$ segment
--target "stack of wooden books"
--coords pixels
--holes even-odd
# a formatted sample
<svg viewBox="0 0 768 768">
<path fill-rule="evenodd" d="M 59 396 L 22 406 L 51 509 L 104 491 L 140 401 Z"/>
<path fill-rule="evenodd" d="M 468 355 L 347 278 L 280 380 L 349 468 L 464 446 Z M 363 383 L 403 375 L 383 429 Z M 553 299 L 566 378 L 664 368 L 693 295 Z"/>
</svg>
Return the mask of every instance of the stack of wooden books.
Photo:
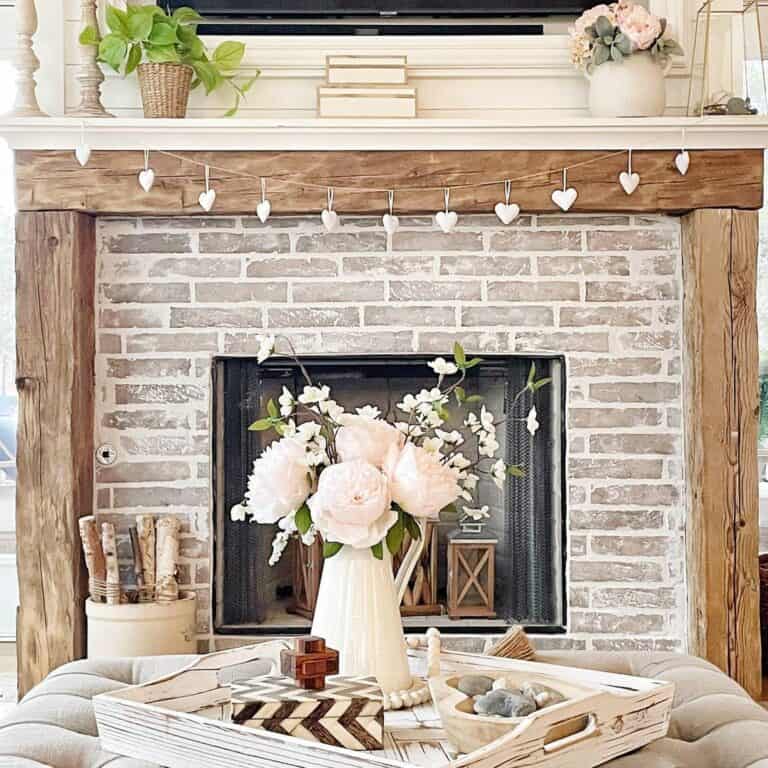
<svg viewBox="0 0 768 768">
<path fill-rule="evenodd" d="M 343 55 L 329 55 L 326 60 L 327 83 L 318 87 L 318 105 L 320 118 L 411 118 L 416 116 L 416 89 L 408 85 L 407 56 Z"/>
</svg>

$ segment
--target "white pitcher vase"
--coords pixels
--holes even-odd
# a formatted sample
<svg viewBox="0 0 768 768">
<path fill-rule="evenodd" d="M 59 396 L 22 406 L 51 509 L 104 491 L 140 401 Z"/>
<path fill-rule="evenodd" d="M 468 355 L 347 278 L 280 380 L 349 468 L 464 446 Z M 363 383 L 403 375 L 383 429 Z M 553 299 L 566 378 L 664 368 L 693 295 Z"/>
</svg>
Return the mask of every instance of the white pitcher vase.
<svg viewBox="0 0 768 768">
<path fill-rule="evenodd" d="M 386 694 L 409 689 L 412 681 L 399 608 L 400 596 L 393 573 L 391 556 L 384 545 L 384 559 L 376 560 L 370 549 L 358 550 L 345 545 L 337 555 L 325 560 L 314 618 L 312 634 L 325 639 L 329 647 L 340 652 L 340 674 L 347 676 L 375 676 Z M 413 569 L 410 564 L 412 552 L 409 552 L 398 576 L 398 585 L 403 578 L 407 581 Z"/>
<path fill-rule="evenodd" d="M 666 107 L 666 87 L 665 78 L 672 66 L 671 58 L 664 64 L 657 62 L 648 51 L 634 53 L 620 62 L 609 62 L 602 64 L 586 75 L 590 82 L 589 93 L 589 103 L 591 116 L 603 118 L 630 117 L 658 117 L 664 114 Z"/>
</svg>

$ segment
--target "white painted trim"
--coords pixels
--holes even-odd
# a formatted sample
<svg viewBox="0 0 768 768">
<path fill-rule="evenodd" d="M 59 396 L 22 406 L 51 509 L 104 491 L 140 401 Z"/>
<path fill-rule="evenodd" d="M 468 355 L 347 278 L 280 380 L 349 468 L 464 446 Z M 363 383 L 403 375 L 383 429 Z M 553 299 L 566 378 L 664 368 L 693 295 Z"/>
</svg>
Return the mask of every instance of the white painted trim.
<svg viewBox="0 0 768 768">
<path fill-rule="evenodd" d="M 151 148 L 173 150 L 407 150 L 471 150 L 475 149 L 550 150 L 679 149 L 685 132 L 687 149 L 736 149 L 768 147 L 768 117 L 749 117 L 669 118 L 609 120 L 594 119 L 490 121 L 407 119 L 403 120 L 271 119 L 188 119 L 184 120 L 104 119 L 83 121 L 75 118 L 28 118 L 0 120 L 0 134 L 13 149 L 61 150 L 74 148 L 80 141 L 82 126 L 86 126 L 87 143 L 94 149 L 118 150 Z"/>
</svg>

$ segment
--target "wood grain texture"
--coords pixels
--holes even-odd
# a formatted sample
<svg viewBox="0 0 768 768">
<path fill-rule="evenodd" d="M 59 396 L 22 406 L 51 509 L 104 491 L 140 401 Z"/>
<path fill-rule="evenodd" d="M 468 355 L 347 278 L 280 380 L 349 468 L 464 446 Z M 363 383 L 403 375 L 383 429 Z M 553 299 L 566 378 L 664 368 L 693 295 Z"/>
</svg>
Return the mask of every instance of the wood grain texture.
<svg viewBox="0 0 768 768">
<path fill-rule="evenodd" d="M 758 214 L 729 210 L 696 211 L 684 219 L 684 334 L 686 371 L 685 410 L 687 481 L 687 555 L 690 609 L 690 651 L 709 659 L 754 695 L 760 694 L 761 680 L 758 573 L 758 532 L 759 520 L 757 466 L 758 390 L 758 347 L 756 301 Z"/>
<path fill-rule="evenodd" d="M 305 214 L 319 211 L 326 205 L 326 189 L 309 189 L 281 183 L 280 179 L 304 180 L 323 185 L 377 188 L 382 192 L 335 191 L 335 208 L 341 213 L 382 213 L 386 208 L 386 188 L 455 186 L 499 179 L 499 185 L 452 190 L 450 206 L 459 212 L 488 212 L 504 197 L 503 178 L 515 179 L 544 171 L 543 175 L 513 183 L 512 198 L 526 213 L 559 212 L 550 196 L 562 183 L 561 169 L 607 154 L 582 151 L 419 151 L 383 152 L 214 152 L 180 153 L 182 157 L 232 170 L 211 170 L 211 183 L 218 193 L 213 213 L 238 214 L 253 212 L 261 196 L 257 178 L 246 178 L 230 171 L 268 177 L 267 192 L 274 214 Z M 69 209 L 104 214 L 145 215 L 203 214 L 197 199 L 203 188 L 203 168 L 191 162 L 155 153 L 150 160 L 158 178 L 151 192 L 145 195 L 138 186 L 137 175 L 144 165 L 143 151 L 94 152 L 86 168 L 81 168 L 70 151 L 20 151 L 16 153 L 17 195 L 19 210 Z M 674 151 L 634 152 L 633 167 L 642 177 L 641 187 L 630 197 L 618 185 L 618 175 L 628 166 L 626 153 L 570 170 L 569 183 L 580 191 L 573 212 L 685 212 L 699 208 L 760 209 L 763 195 L 761 150 L 710 150 L 692 153 L 691 168 L 684 178 L 674 168 Z M 433 212 L 444 207 L 442 190 L 398 192 L 394 204 L 397 212 Z"/>
<path fill-rule="evenodd" d="M 93 219 L 75 212 L 19 213 L 16 226 L 16 265 L 17 369 L 19 397 L 18 475 L 16 508 L 17 556 L 21 600 L 17 629 L 19 688 L 22 695 L 54 668 L 84 655 L 84 598 L 88 590 L 77 520 L 93 511 L 94 313 L 95 247 Z"/>
</svg>

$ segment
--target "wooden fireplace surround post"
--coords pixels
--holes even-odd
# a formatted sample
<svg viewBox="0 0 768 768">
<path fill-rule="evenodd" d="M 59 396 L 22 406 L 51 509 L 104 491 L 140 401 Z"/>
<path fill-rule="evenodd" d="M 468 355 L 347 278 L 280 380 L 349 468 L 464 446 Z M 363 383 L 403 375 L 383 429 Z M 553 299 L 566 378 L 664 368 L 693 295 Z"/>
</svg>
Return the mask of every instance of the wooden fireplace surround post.
<svg viewBox="0 0 768 768">
<path fill-rule="evenodd" d="M 21 602 L 18 620 L 19 687 L 23 695 L 54 667 L 84 655 L 84 576 L 77 529 L 78 517 L 91 513 L 93 504 L 94 319 L 95 215 L 199 215 L 200 168 L 179 157 L 152 156 L 158 181 L 150 194 L 141 194 L 135 178 L 144 161 L 142 151 L 96 151 L 85 169 L 76 164 L 71 151 L 19 151 L 16 155 L 18 209 L 17 240 L 18 385 L 20 401 L 17 513 L 18 564 Z M 573 212 L 683 214 L 686 485 L 689 617 L 689 650 L 712 661 L 756 695 L 760 690 L 757 455 L 758 371 L 756 296 L 758 217 L 763 191 L 763 152 L 759 150 L 707 150 L 694 152 L 689 175 L 680 177 L 669 151 L 635 152 L 634 163 L 644 182 L 630 198 L 616 184 L 627 158 L 622 155 L 571 170 L 568 182 L 580 191 Z M 325 204 L 325 190 L 279 185 L 280 173 L 344 187 L 455 186 L 489 178 L 517 178 L 551 167 L 551 174 L 514 185 L 515 200 L 525 212 L 554 212 L 550 195 L 562 182 L 560 169 L 601 154 L 583 151 L 214 152 L 189 154 L 196 160 L 268 177 L 274 214 L 317 213 Z M 251 214 L 260 198 L 259 185 L 241 177 L 213 172 L 217 214 Z M 455 189 L 450 202 L 459 213 L 488 212 L 501 195 L 494 187 Z M 336 208 L 344 213 L 381 214 L 385 196 L 336 190 Z M 397 193 L 397 213 L 433 212 L 443 206 L 441 192 Z"/>
</svg>

